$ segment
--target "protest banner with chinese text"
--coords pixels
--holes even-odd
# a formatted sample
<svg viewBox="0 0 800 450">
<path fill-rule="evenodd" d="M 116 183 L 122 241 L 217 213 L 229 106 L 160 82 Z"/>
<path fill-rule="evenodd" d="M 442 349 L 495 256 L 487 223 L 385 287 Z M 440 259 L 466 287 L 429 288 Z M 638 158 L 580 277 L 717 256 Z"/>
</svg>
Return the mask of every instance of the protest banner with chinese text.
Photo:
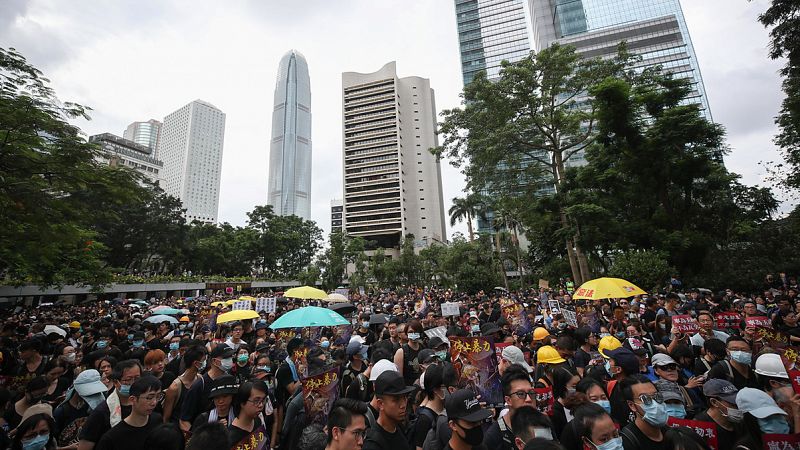
<svg viewBox="0 0 800 450">
<path fill-rule="evenodd" d="M 676 315 L 671 317 L 672 329 L 673 333 L 692 334 L 699 332 L 699 326 L 697 322 L 694 318 L 689 315 Z"/>
<path fill-rule="evenodd" d="M 686 427 L 692 429 L 699 436 L 708 443 L 712 450 L 719 450 L 717 439 L 717 427 L 715 423 L 711 422 L 684 419 L 680 419 L 673 417 L 669 417 L 667 424 L 671 427 Z"/>
<path fill-rule="evenodd" d="M 565 309 L 561 311 L 564 318 L 564 321 L 570 326 L 574 328 L 578 328 L 578 324 L 577 317 L 575 312 L 570 310 Z"/>
<path fill-rule="evenodd" d="M 231 448 L 231 450 L 264 450 L 269 448 L 269 436 L 263 424 L 256 429 Z"/>
<path fill-rule="evenodd" d="M 788 435 L 780 434 L 762 434 L 762 440 L 765 450 L 800 450 L 800 433 Z"/>
<path fill-rule="evenodd" d="M 734 328 L 738 329 L 741 321 L 741 317 L 738 313 L 732 312 L 724 312 L 715 314 L 715 320 L 716 328 L 721 330 Z"/>
<path fill-rule="evenodd" d="M 562 314 L 561 313 L 561 309 L 558 301 L 556 300 L 549 300 L 548 303 L 552 315 Z"/>
<path fill-rule="evenodd" d="M 238 301 L 233 304 L 232 309 L 233 310 L 247 310 L 251 309 L 251 302 L 248 300 L 244 300 L 242 301 Z"/>
<path fill-rule="evenodd" d="M 491 338 L 483 337 L 458 337 L 452 336 L 450 340 L 450 347 L 451 359 L 458 375 L 458 385 L 463 386 L 471 390 L 491 407 L 504 405 L 504 401 L 495 353 L 494 343 Z"/>
<path fill-rule="evenodd" d="M 306 416 L 306 426 L 314 423 L 326 426 L 328 415 L 334 402 L 337 400 L 339 391 L 338 386 L 339 379 L 338 368 L 333 368 L 321 373 L 313 376 L 307 377 L 301 380 L 303 400 Z"/>
<path fill-rule="evenodd" d="M 536 396 L 536 401 L 537 409 L 542 413 L 551 416 L 554 414 L 554 399 L 552 387 L 547 387 L 539 388 L 535 388 Z"/>
<path fill-rule="evenodd" d="M 446 302 L 441 304 L 441 312 L 442 316 L 446 317 L 451 316 L 460 316 L 460 303 L 452 302 Z"/>
<path fill-rule="evenodd" d="M 255 311 L 259 312 L 263 311 L 267 313 L 274 313 L 276 310 L 276 297 L 271 297 L 269 298 L 261 298 L 256 301 Z"/>
</svg>

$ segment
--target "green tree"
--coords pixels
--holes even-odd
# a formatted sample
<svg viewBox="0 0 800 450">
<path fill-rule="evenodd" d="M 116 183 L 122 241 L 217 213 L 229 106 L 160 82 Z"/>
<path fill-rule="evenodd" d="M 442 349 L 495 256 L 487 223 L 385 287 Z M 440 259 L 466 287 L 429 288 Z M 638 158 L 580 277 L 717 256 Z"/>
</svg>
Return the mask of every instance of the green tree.
<svg viewBox="0 0 800 450">
<path fill-rule="evenodd" d="M 442 146 L 433 151 L 438 155 L 448 155 L 455 166 L 462 167 L 470 188 L 476 192 L 491 192 L 490 197 L 498 198 L 509 204 L 513 199 L 519 208 L 527 208 L 531 198 L 545 188 L 556 187 L 558 219 L 562 229 L 569 232 L 564 242 L 574 279 L 578 284 L 591 277 L 588 262 L 580 246 L 580 226 L 569 215 L 560 196 L 567 164 L 573 156 L 589 147 L 595 140 L 595 117 L 593 101 L 585 95 L 589 88 L 609 75 L 622 72 L 630 58 L 623 52 L 614 60 L 582 59 L 572 47 L 555 44 L 514 64 L 505 62 L 498 81 L 489 81 L 483 73 L 479 75 L 464 89 L 464 107 L 445 111 L 440 129 L 444 138 Z"/>
<path fill-rule="evenodd" d="M 370 272 L 375 280 L 379 288 L 391 288 L 400 285 L 400 270 L 397 262 L 390 257 L 386 256 L 384 249 L 378 248 L 374 253 L 371 259 L 370 268 Z"/>
<path fill-rule="evenodd" d="M 306 267 L 310 264 L 314 256 L 321 246 L 322 232 L 314 222 L 305 220 L 296 216 L 278 216 L 273 213 L 271 205 L 265 206 L 256 206 L 253 211 L 248 213 L 248 227 L 258 232 L 258 239 L 256 245 L 256 265 L 260 270 L 273 276 L 287 279 L 294 278 Z"/>
<path fill-rule="evenodd" d="M 469 239 L 470 241 L 474 240 L 473 219 L 478 216 L 481 205 L 481 199 L 475 194 L 470 194 L 463 198 L 455 197 L 452 201 L 452 206 L 449 208 L 448 213 L 450 217 L 450 225 L 453 226 L 462 221 L 466 221 L 468 229 Z"/>
<path fill-rule="evenodd" d="M 770 7 L 757 18 L 764 26 L 770 28 L 770 41 L 769 58 L 774 59 L 785 58 L 786 62 L 780 73 L 784 78 L 782 86 L 786 95 L 776 122 L 781 130 L 774 141 L 781 149 L 788 168 L 784 182 L 787 186 L 795 189 L 800 188 L 800 4 L 795 0 L 773 0 Z"/>
<path fill-rule="evenodd" d="M 443 260 L 443 272 L 448 274 L 449 284 L 460 291 L 471 293 L 476 293 L 481 290 L 488 291 L 499 284 L 500 277 L 496 268 L 498 263 L 493 255 L 491 237 L 485 234 L 479 236 L 475 241 L 469 242 L 461 236 L 456 236 L 451 243 Z"/>
<path fill-rule="evenodd" d="M 634 250 L 617 255 L 609 272 L 610 276 L 627 280 L 635 284 L 641 288 L 649 292 L 653 292 L 666 285 L 671 274 L 675 273 L 675 269 L 668 264 L 666 253 L 655 251 L 640 251 Z"/>
<path fill-rule="evenodd" d="M 299 273 L 297 278 L 301 285 L 308 286 L 315 286 L 322 276 L 322 272 L 320 268 L 317 264 L 311 264 L 305 268 Z M 326 287 L 325 289 L 331 289 Z"/>
<path fill-rule="evenodd" d="M 104 259 L 108 254 L 106 245 L 98 239 L 98 233 L 93 229 L 92 218 L 99 213 L 83 202 L 81 193 L 87 190 L 101 189 L 110 195 L 109 203 L 124 203 L 129 193 L 113 186 L 130 184 L 129 173 L 98 164 L 99 148 L 82 139 L 79 128 L 70 124 L 69 120 L 88 117 L 88 108 L 72 103 L 59 101 L 55 93 L 48 85 L 48 80 L 20 54 L 13 49 L 0 48 L 0 224 L 0 272 L 6 280 L 35 283 L 46 286 L 73 283 L 101 285 L 109 281 L 112 271 Z"/>
</svg>

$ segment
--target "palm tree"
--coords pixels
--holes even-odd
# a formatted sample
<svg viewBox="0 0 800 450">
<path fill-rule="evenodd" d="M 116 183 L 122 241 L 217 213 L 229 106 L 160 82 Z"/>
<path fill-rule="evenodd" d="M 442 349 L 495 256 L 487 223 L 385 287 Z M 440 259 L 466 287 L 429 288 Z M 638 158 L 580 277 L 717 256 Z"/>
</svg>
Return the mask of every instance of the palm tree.
<svg viewBox="0 0 800 450">
<path fill-rule="evenodd" d="M 451 227 L 466 219 L 468 230 L 470 243 L 474 240 L 474 233 L 472 223 L 473 218 L 477 216 L 480 205 L 480 201 L 476 195 L 471 194 L 463 198 L 455 197 L 452 201 L 452 205 L 448 211 L 450 218 Z"/>
<path fill-rule="evenodd" d="M 519 274 L 521 285 L 524 290 L 524 272 L 521 255 L 520 243 L 518 230 L 520 225 L 510 212 L 502 209 L 496 211 L 496 217 L 494 223 L 495 230 L 501 230 L 504 228 L 511 231 L 510 240 L 514 250 L 517 268 Z"/>
</svg>

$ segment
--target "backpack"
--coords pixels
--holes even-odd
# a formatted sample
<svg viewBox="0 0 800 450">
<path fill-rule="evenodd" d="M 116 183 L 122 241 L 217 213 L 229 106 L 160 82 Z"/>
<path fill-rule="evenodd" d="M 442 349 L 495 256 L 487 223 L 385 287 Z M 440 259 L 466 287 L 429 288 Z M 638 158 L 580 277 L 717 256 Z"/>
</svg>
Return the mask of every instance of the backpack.
<svg viewBox="0 0 800 450">
<path fill-rule="evenodd" d="M 429 418 L 431 423 L 431 429 L 436 429 L 437 417 L 433 411 L 426 407 L 417 408 L 417 414 L 411 417 L 406 427 L 405 432 L 406 439 L 412 448 L 416 448 L 415 440 L 415 436 L 419 423 L 420 416 L 423 415 Z"/>
</svg>

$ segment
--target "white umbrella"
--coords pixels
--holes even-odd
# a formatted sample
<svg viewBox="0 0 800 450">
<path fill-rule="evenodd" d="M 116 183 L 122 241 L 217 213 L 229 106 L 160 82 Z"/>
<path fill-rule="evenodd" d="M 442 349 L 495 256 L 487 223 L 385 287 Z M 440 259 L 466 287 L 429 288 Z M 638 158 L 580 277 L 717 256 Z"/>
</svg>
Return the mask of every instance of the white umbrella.
<svg viewBox="0 0 800 450">
<path fill-rule="evenodd" d="M 347 297 L 341 294 L 337 293 L 331 293 L 323 300 L 332 303 L 343 302 L 347 302 L 349 301 Z"/>
<path fill-rule="evenodd" d="M 165 322 L 165 321 L 170 323 L 173 324 L 177 324 L 179 321 L 175 318 L 171 316 L 165 315 L 154 315 L 145 319 L 146 322 L 159 323 Z"/>
<path fill-rule="evenodd" d="M 61 328 L 54 325 L 46 325 L 44 329 L 45 336 L 51 333 L 55 333 L 59 335 L 63 338 L 67 335 L 66 331 Z"/>
</svg>

